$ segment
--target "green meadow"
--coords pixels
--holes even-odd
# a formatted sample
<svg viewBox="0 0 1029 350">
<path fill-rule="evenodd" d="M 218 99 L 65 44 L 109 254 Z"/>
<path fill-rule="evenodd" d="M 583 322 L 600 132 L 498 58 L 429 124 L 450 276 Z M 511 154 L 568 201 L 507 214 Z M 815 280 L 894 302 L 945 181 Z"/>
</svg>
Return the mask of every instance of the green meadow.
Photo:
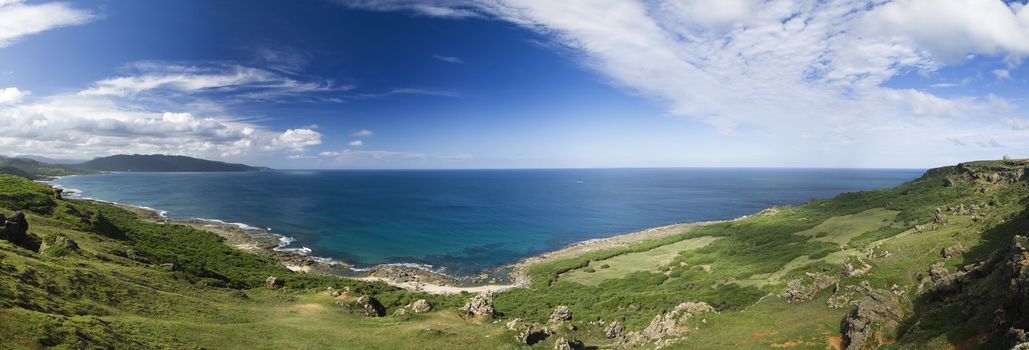
<svg viewBox="0 0 1029 350">
<path fill-rule="evenodd" d="M 531 285 L 495 295 L 496 318 L 460 318 L 458 310 L 472 295 L 437 296 L 338 277 L 293 273 L 266 257 L 230 248 L 215 234 L 186 226 L 148 222 L 127 211 L 111 205 L 56 198 L 48 186 L 13 175 L 0 175 L 0 213 L 25 212 L 32 242 L 19 244 L 0 240 L 0 349 L 91 348 L 130 349 L 482 349 L 553 348 L 556 334 L 532 345 L 519 344 L 504 323 L 516 319 L 545 323 L 555 308 L 564 304 L 572 311 L 574 330 L 560 330 L 560 336 L 580 340 L 585 346 L 605 348 L 617 345 L 595 321 L 620 321 L 629 332 L 643 330 L 657 316 L 684 302 L 705 302 L 718 312 L 695 317 L 667 347 L 689 349 L 822 349 L 842 346 L 840 323 L 853 306 L 832 308 L 827 305 L 835 290 L 850 291 L 860 286 L 893 291 L 909 303 L 903 325 L 886 348 L 933 348 L 950 346 L 991 330 L 989 323 L 966 323 L 952 311 L 923 296 L 916 286 L 932 264 L 942 262 L 950 272 L 987 257 L 993 250 L 1004 247 L 1026 224 L 1027 182 L 947 181 L 961 173 L 957 167 L 944 167 L 895 188 L 842 194 L 838 197 L 768 210 L 745 218 L 691 228 L 678 234 L 530 267 Z M 810 300 L 790 303 L 781 296 L 790 280 L 808 281 L 815 273 L 837 278 L 835 286 L 816 291 Z M 367 317 L 336 305 L 363 295 L 375 296 L 388 309 L 386 317 Z M 1020 160 L 970 163 L 970 168 L 986 173 L 1026 167 Z M 418 299 L 428 299 L 436 308 L 425 314 L 394 316 L 393 312 Z M 39 242 L 55 242 L 58 236 L 71 239 L 78 247 L 38 251 Z M 860 260 L 871 267 L 864 275 L 842 276 L 843 265 Z M 940 250 L 960 244 L 966 253 L 944 259 Z M 269 289 L 264 284 L 269 275 L 283 280 L 281 288 Z M 934 226 L 937 207 L 944 221 Z M 328 290 L 350 290 L 337 297 Z M 975 212 L 950 209 L 976 207 Z"/>
</svg>

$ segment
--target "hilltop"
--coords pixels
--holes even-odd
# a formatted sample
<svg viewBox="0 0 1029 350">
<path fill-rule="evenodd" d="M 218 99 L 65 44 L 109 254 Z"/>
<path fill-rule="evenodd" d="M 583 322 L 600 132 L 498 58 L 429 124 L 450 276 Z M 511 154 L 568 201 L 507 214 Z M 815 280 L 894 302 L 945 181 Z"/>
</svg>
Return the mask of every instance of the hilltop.
<svg viewBox="0 0 1029 350">
<path fill-rule="evenodd" d="M 12 158 L 0 156 L 0 173 L 12 174 L 32 179 L 44 179 L 59 176 L 63 176 L 81 174 L 95 173 L 97 171 L 79 168 L 71 165 L 59 164 L 51 164 L 32 159 L 17 157 Z"/>
<path fill-rule="evenodd" d="M 0 210 L 6 217 L 0 236 L 0 348 L 278 348 L 459 349 L 506 348 L 681 348 L 730 349 L 1007 348 L 1029 340 L 1024 332 L 1029 326 L 1028 240 L 1023 236 L 1029 220 L 1029 161 L 981 161 L 934 169 L 917 179 L 893 188 L 851 193 L 794 206 L 775 207 L 740 219 L 664 229 L 678 230 L 540 259 L 523 267 L 525 286 L 498 293 L 435 295 L 340 277 L 290 272 L 267 256 L 230 248 L 217 234 L 183 225 L 147 221 L 128 210 L 108 204 L 59 198 L 48 186 L 14 176 L 0 174 Z"/>
<path fill-rule="evenodd" d="M 75 165 L 80 168 L 103 171 L 128 171 L 151 172 L 226 172 L 249 171 L 268 170 L 268 168 L 260 167 L 254 167 L 242 164 L 221 162 L 201 159 L 184 156 L 162 155 L 157 154 L 149 155 L 136 155 L 117 155 L 95 158 L 89 161 Z"/>
</svg>

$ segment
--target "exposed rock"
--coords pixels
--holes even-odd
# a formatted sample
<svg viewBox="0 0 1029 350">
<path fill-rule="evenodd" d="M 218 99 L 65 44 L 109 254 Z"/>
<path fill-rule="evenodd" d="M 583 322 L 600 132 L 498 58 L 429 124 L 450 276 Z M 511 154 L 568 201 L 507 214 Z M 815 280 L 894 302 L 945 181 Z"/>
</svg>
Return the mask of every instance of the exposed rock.
<svg viewBox="0 0 1029 350">
<path fill-rule="evenodd" d="M 943 262 L 937 262 L 930 266 L 930 277 L 932 281 L 937 281 L 941 279 L 945 276 L 949 274 Z"/>
<path fill-rule="evenodd" d="M 788 282 L 786 290 L 778 296 L 783 298 L 789 303 L 806 301 L 811 299 L 820 291 L 834 284 L 837 280 L 820 273 L 805 273 L 812 280 L 810 285 L 804 284 L 804 279 L 795 279 Z"/>
<path fill-rule="evenodd" d="M 164 263 L 157 266 L 167 271 L 175 271 L 176 269 L 176 265 L 173 263 Z M 268 287 L 271 288 L 273 287 Z"/>
<path fill-rule="evenodd" d="M 868 264 L 859 258 L 856 258 L 854 262 L 854 260 L 844 263 L 841 275 L 844 279 L 845 278 L 863 275 L 871 270 L 872 266 Z"/>
<path fill-rule="evenodd" d="M 360 297 L 356 300 L 357 304 L 364 308 L 365 315 L 371 317 L 383 317 L 386 313 L 385 309 L 381 303 L 375 298 L 367 295 Z"/>
<path fill-rule="evenodd" d="M 578 349 L 582 348 L 583 344 L 575 339 L 569 339 L 564 337 L 560 337 L 555 341 L 554 350 L 569 350 Z"/>
<path fill-rule="evenodd" d="M 54 187 L 52 188 L 55 198 L 58 199 L 63 199 L 62 194 L 64 190 L 62 188 Z"/>
<path fill-rule="evenodd" d="M 76 242 L 70 238 L 62 234 L 54 234 L 44 239 L 40 246 L 39 251 L 40 254 L 50 256 L 61 256 L 76 252 L 78 251 L 78 246 Z"/>
<path fill-rule="evenodd" d="M 19 212 L 10 218 L 4 218 L 0 215 L 0 222 L 3 226 L 0 230 L 0 239 L 3 239 L 19 245 L 27 241 L 28 223 L 23 213 Z"/>
<path fill-rule="evenodd" d="M 963 245 L 959 244 L 954 246 L 943 248 L 941 251 L 941 255 L 945 258 L 951 258 L 951 257 L 963 254 L 966 251 Z"/>
<path fill-rule="evenodd" d="M 552 313 L 549 318 L 549 324 L 559 324 L 565 321 L 568 321 L 572 319 L 572 313 L 567 306 L 558 306 Z"/>
<path fill-rule="evenodd" d="M 946 187 L 951 187 L 955 185 L 956 184 L 954 180 L 948 177 L 949 178 L 945 178 L 944 181 L 943 185 Z"/>
<path fill-rule="evenodd" d="M 521 344 L 532 345 L 537 343 L 547 338 L 551 333 L 549 329 L 543 325 L 535 322 L 530 323 L 522 322 L 518 322 L 513 328 L 520 331 L 515 337 L 515 341 Z"/>
<path fill-rule="evenodd" d="M 613 321 L 605 328 L 604 333 L 606 337 L 610 339 L 618 337 L 622 335 L 623 331 L 623 327 L 621 323 L 617 320 Z"/>
<path fill-rule="evenodd" d="M 862 300 L 858 305 L 843 321 L 841 325 L 841 331 L 843 335 L 844 345 L 847 350 L 870 349 L 875 349 L 882 345 L 897 328 L 903 316 L 901 306 L 896 297 L 887 291 L 876 290 Z"/>
<path fill-rule="evenodd" d="M 266 280 L 266 287 L 270 289 L 275 289 L 279 288 L 282 284 L 282 281 L 281 281 L 274 276 L 269 276 Z"/>
<path fill-rule="evenodd" d="M 425 299 L 419 299 L 410 305 L 410 309 L 415 313 L 425 313 L 430 311 L 433 309 L 433 305 Z"/>
<path fill-rule="evenodd" d="M 716 312 L 714 308 L 707 304 L 702 302 L 686 302 L 678 305 L 670 312 L 657 315 L 648 326 L 642 332 L 630 332 L 619 342 L 618 346 L 624 348 L 636 347 L 652 341 L 659 341 L 663 338 L 681 336 L 684 332 L 683 327 L 686 326 L 686 322 L 697 315 Z M 657 343 L 658 347 L 670 344 L 670 342 Z"/>
<path fill-rule="evenodd" d="M 933 221 L 935 225 L 942 225 L 944 222 L 944 217 L 940 208 L 936 208 L 936 210 L 934 216 L 934 221 Z"/>
<path fill-rule="evenodd" d="M 508 330 L 513 331 L 517 330 L 519 325 L 521 324 L 521 320 L 518 318 L 516 318 L 511 320 L 506 323 L 506 326 Z"/>
<path fill-rule="evenodd" d="M 492 291 L 484 291 L 471 298 L 460 310 L 460 315 L 463 317 L 476 316 L 494 316 L 496 312 L 493 305 L 493 300 L 494 296 Z"/>
</svg>

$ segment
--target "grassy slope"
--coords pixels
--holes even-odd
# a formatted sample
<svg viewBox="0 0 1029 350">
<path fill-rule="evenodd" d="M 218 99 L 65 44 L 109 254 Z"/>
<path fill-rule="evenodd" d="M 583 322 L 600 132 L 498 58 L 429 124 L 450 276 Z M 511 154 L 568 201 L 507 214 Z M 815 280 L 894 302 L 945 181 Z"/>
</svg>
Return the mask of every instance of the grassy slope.
<svg viewBox="0 0 1029 350">
<path fill-rule="evenodd" d="M 261 257 L 231 249 L 213 234 L 181 226 L 144 223 L 127 211 L 101 204 L 53 199 L 45 186 L 14 177 L 0 176 L 0 211 L 29 210 L 30 232 L 41 237 L 63 234 L 79 242 L 80 252 L 64 256 L 43 256 L 0 240 L 0 349 L 57 347 L 174 348 L 482 348 L 515 347 L 511 333 L 494 322 L 461 320 L 454 312 L 467 296 L 438 297 L 337 278 L 293 274 Z M 874 267 L 868 275 L 841 280 L 844 287 L 866 281 L 880 289 L 897 284 L 913 297 L 917 274 L 926 272 L 930 264 L 941 260 L 940 249 L 959 243 L 971 248 L 967 254 L 944 261 L 952 269 L 984 258 L 995 247 L 1005 243 L 1026 220 L 1021 214 L 1027 192 L 1024 182 L 1013 185 L 959 183 L 951 187 L 943 187 L 943 179 L 958 171 L 952 167 L 932 171 L 921 179 L 890 189 L 847 194 L 729 222 L 696 228 L 678 235 L 532 267 L 533 287 L 498 294 L 495 307 L 506 317 L 544 321 L 556 305 L 569 305 L 579 329 L 570 335 L 597 347 L 611 344 L 590 321 L 619 319 L 631 330 L 644 328 L 655 315 L 685 301 L 706 301 L 722 311 L 709 316 L 678 345 L 687 348 L 767 348 L 773 345 L 789 345 L 795 348 L 825 348 L 839 333 L 839 322 L 848 309 L 829 309 L 824 305 L 832 290 L 824 291 L 812 301 L 788 304 L 776 296 L 786 281 L 812 271 L 838 276 L 843 261 L 851 256 L 863 256 L 870 246 L 894 253 L 886 258 L 865 258 Z M 391 310 L 422 297 L 434 301 L 438 311 L 410 318 L 367 318 L 343 312 L 323 290 L 328 287 L 352 287 L 352 295 L 373 294 Z M 898 345 L 938 345 L 958 341 L 980 330 L 942 315 L 925 317 L 918 332 L 902 339 Z M 935 208 L 962 205 L 988 207 L 974 223 L 969 215 L 946 214 L 948 223 L 935 231 L 914 234 L 910 228 L 931 222 Z M 271 274 L 286 280 L 284 289 L 263 289 L 264 279 Z M 154 265 L 174 262 L 176 271 L 166 271 Z M 551 348 L 551 339 L 535 347 Z"/>
</svg>

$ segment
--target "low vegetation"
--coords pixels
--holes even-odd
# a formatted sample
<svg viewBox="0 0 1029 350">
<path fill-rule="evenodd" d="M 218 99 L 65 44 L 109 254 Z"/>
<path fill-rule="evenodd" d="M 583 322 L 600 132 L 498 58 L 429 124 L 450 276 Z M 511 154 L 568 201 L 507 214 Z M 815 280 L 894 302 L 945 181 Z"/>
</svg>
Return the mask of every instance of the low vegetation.
<svg viewBox="0 0 1029 350">
<path fill-rule="evenodd" d="M 180 225 L 145 222 L 127 211 L 111 205 L 57 198 L 49 187 L 17 176 L 0 175 L 0 212 L 10 217 L 16 212 L 26 213 L 32 245 L 0 241 L 0 349 L 9 348 L 311 348 L 475 348 L 516 348 L 529 346 L 519 340 L 528 338 L 533 348 L 553 348 L 559 338 L 594 347 L 661 346 L 668 348 L 840 348 L 858 343 L 897 348 L 977 347 L 981 339 L 1001 337 L 990 322 L 966 322 L 969 310 L 934 298 L 932 283 L 1006 248 L 1029 223 L 1025 209 L 1029 198 L 1024 161 L 973 162 L 931 170 L 919 179 L 888 189 L 842 194 L 834 198 L 772 209 L 745 218 L 692 228 L 675 235 L 532 266 L 528 272 L 532 285 L 494 295 L 495 316 L 460 317 L 459 309 L 472 295 L 436 296 L 338 277 L 292 273 L 265 257 L 232 249 L 215 234 Z M 867 294 L 886 293 L 900 301 L 886 310 L 904 315 L 891 326 L 854 331 L 845 320 L 859 304 L 866 308 Z M 371 295 L 385 307 L 386 317 L 367 317 L 350 307 L 356 296 Z M 551 325 L 546 333 L 521 338 L 522 329 L 505 325 L 514 320 Z M 692 312 L 659 333 L 654 326 L 684 305 Z M 431 312 L 414 314 L 399 311 L 420 298 L 435 306 Z M 553 326 L 557 307 L 567 305 L 573 327 Z M 617 320 L 619 333 L 609 326 Z"/>
</svg>

